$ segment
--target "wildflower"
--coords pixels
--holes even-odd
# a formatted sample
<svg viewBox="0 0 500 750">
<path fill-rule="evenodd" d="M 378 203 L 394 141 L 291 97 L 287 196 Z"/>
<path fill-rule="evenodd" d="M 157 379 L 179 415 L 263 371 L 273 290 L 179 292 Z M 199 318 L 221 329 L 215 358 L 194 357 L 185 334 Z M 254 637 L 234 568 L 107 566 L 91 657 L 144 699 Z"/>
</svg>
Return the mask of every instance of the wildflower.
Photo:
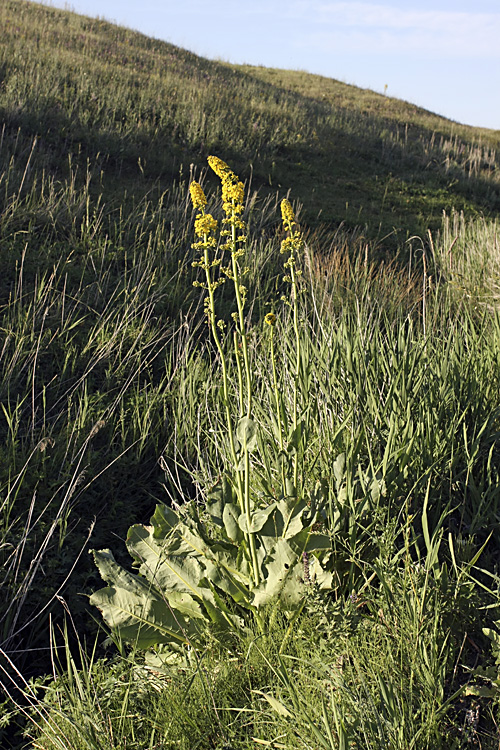
<svg viewBox="0 0 500 750">
<path fill-rule="evenodd" d="M 231 204 L 241 205 L 241 211 L 244 195 L 244 184 L 239 180 L 234 182 L 226 178 L 222 181 L 222 195 L 224 204 L 228 203 Z"/>
<path fill-rule="evenodd" d="M 283 199 L 281 203 L 281 210 L 283 222 L 287 228 L 291 228 L 292 225 L 296 224 L 295 214 L 292 207 L 290 203 L 287 199 Z"/>
<path fill-rule="evenodd" d="M 223 208 L 226 214 L 232 214 L 234 220 L 235 215 L 242 213 L 243 209 L 244 185 L 226 163 L 218 157 L 209 155 L 208 160 L 209 165 L 221 180 L 222 184 L 222 192 Z"/>
<path fill-rule="evenodd" d="M 246 227 L 245 223 L 240 217 L 244 210 L 244 185 L 226 163 L 216 156 L 208 156 L 208 164 L 221 180 L 222 186 L 222 195 L 223 209 L 226 216 L 221 222 L 225 227 L 221 233 L 221 237 L 228 236 L 227 242 L 221 246 L 221 250 L 228 250 L 234 254 L 241 255 L 243 251 L 237 247 L 246 241 L 245 231 Z"/>
<path fill-rule="evenodd" d="M 294 251 L 300 251 L 303 247 L 303 238 L 297 223 L 293 209 L 290 203 L 287 199 L 283 199 L 281 203 L 281 210 L 284 229 L 288 232 L 288 236 L 281 242 L 281 253 L 294 253 Z"/>
<path fill-rule="evenodd" d="M 212 214 L 201 214 L 196 217 L 195 223 L 195 232 L 197 236 L 202 237 L 205 235 L 208 235 L 213 232 L 217 229 L 217 220 L 213 218 Z"/>
<path fill-rule="evenodd" d="M 196 182 L 192 182 L 189 187 L 191 198 L 194 208 L 199 209 L 204 209 L 207 204 L 207 200 L 203 190 L 201 186 Z"/>
<path fill-rule="evenodd" d="M 276 322 L 276 315 L 273 313 L 267 313 L 264 319 L 265 323 L 271 326 L 274 326 Z"/>
<path fill-rule="evenodd" d="M 227 178 L 231 179 L 236 177 L 232 171 L 229 167 L 223 160 L 218 157 L 214 156 L 208 156 L 207 160 L 209 165 L 212 169 L 223 182 Z"/>
</svg>

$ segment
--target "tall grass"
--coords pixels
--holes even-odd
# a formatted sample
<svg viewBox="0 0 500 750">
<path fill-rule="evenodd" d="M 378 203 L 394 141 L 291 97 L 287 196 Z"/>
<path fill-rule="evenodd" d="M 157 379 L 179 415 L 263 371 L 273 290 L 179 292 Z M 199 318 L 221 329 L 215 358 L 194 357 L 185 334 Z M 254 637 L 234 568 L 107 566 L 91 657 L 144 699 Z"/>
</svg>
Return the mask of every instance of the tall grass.
<svg viewBox="0 0 500 750">
<path fill-rule="evenodd" d="M 474 305 L 493 311 L 498 309 L 499 294 L 498 279 L 499 271 L 500 239 L 498 222 L 479 219 L 474 222 L 467 222 L 463 214 L 456 212 L 444 216 L 442 228 L 435 236 L 429 235 L 428 241 L 437 272 L 445 279 L 450 290 L 455 299 L 467 298 Z"/>
</svg>

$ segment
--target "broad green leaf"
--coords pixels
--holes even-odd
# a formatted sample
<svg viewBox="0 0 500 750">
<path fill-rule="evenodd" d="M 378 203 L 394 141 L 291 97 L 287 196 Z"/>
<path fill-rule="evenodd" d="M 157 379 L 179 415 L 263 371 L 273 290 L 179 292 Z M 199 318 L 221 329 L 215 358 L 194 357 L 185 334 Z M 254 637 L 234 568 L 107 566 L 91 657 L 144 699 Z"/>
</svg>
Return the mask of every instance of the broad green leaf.
<svg viewBox="0 0 500 750">
<path fill-rule="evenodd" d="M 243 451 L 245 448 L 251 453 L 257 446 L 257 430 L 254 421 L 247 417 L 244 417 L 239 420 L 236 430 L 236 437 Z"/>
<path fill-rule="evenodd" d="M 147 648 L 157 643 L 169 643 L 184 644 L 196 631 L 192 623 L 184 619 L 180 613 L 176 613 L 153 587 L 142 579 L 128 572 L 116 563 L 110 550 L 94 551 L 93 555 L 97 566 L 104 580 L 112 584 L 92 594 L 90 598 L 90 603 L 100 609 L 106 623 L 126 641 L 135 643 L 139 648 Z"/>
<path fill-rule="evenodd" d="M 260 531 L 268 519 L 271 513 L 273 513 L 276 507 L 277 503 L 272 503 L 272 504 L 263 509 L 256 511 L 251 514 L 250 523 L 247 520 L 246 514 L 242 513 L 238 519 L 238 524 L 241 530 L 245 533 L 255 533 Z"/>
<path fill-rule="evenodd" d="M 158 504 L 152 517 L 151 518 L 151 523 L 154 528 L 154 535 L 155 539 L 161 539 L 166 537 L 175 527 L 179 521 L 179 515 L 165 504 Z"/>
<path fill-rule="evenodd" d="M 217 561 L 207 565 L 207 574 L 205 579 L 200 583 L 204 586 L 214 585 L 229 595 L 236 602 L 248 608 L 250 605 L 251 596 L 250 589 L 252 582 L 251 576 L 246 577 L 246 579 L 242 580 L 238 570 L 234 567 L 236 562 L 234 559 L 230 559 L 226 562 L 221 555 Z"/>
<path fill-rule="evenodd" d="M 381 479 L 374 478 L 372 482 L 371 491 L 371 497 L 373 502 L 377 503 L 380 499 L 380 497 L 386 496 L 386 489 L 385 480 Z"/>
<path fill-rule="evenodd" d="M 344 505 L 346 503 L 347 499 L 347 489 L 346 487 L 342 487 L 338 492 L 337 497 L 337 501 L 340 505 Z"/>
<path fill-rule="evenodd" d="M 487 698 L 489 699 L 497 696 L 499 690 L 497 684 L 493 687 L 482 685 L 467 685 L 465 688 L 465 696 L 473 696 Z"/>
<path fill-rule="evenodd" d="M 132 555 L 141 561 L 140 573 L 153 582 L 156 588 L 164 592 L 168 597 L 168 592 L 175 591 L 186 592 L 202 600 L 206 597 L 206 589 L 201 589 L 199 583 L 205 574 L 205 570 L 196 557 L 187 555 L 183 556 L 179 555 L 171 556 L 166 553 L 164 548 L 157 545 L 150 531 L 145 526 L 135 525 L 129 531 L 127 545 Z"/>
<path fill-rule="evenodd" d="M 286 610 L 292 610 L 298 607 L 304 594 L 304 585 L 302 581 L 302 564 L 285 539 L 279 539 L 269 559 L 264 562 L 266 571 L 264 579 L 254 591 L 253 605 L 258 608 L 279 599 L 280 606 Z"/>
<path fill-rule="evenodd" d="M 223 515 L 223 521 L 226 533 L 229 539 L 234 542 L 238 543 L 242 541 L 244 537 L 243 533 L 238 523 L 238 519 L 240 515 L 240 511 L 239 507 L 231 503 L 229 503 L 224 506 Z"/>
<path fill-rule="evenodd" d="M 102 578 L 106 582 L 116 586 L 126 588 L 139 596 L 149 591 L 151 587 L 150 583 L 139 577 L 130 573 L 120 566 L 115 560 L 112 552 L 108 549 L 102 550 L 91 550 L 96 565 Z"/>
<path fill-rule="evenodd" d="M 333 464 L 333 470 L 337 485 L 337 489 L 340 486 L 343 480 L 345 471 L 346 458 L 345 453 L 340 453 L 335 460 Z"/>
<path fill-rule="evenodd" d="M 206 510 L 220 527 L 222 524 L 224 507 L 228 504 L 232 504 L 234 501 L 234 492 L 228 477 L 224 475 L 209 492 L 207 496 Z"/>
<path fill-rule="evenodd" d="M 161 592 L 167 599 L 170 606 L 187 617 L 193 617 L 196 619 L 204 619 L 205 615 L 199 602 L 194 599 L 191 595 L 186 592 L 174 591 L 168 592 Z"/>
<path fill-rule="evenodd" d="M 99 609 L 107 625 L 125 641 L 133 643 L 139 648 L 144 649 L 156 644 L 173 642 L 178 645 L 188 643 L 192 627 L 170 608 L 151 591 L 148 595 L 138 596 L 131 592 L 122 588 L 106 587 L 94 593 L 90 598 L 90 603 Z"/>
<path fill-rule="evenodd" d="M 222 526 L 222 519 L 224 504 L 221 498 L 211 501 L 207 501 L 206 506 L 206 511 L 211 517 L 213 523 L 220 527 Z"/>
<path fill-rule="evenodd" d="M 323 568 L 319 560 L 314 555 L 310 555 L 308 560 L 309 574 L 310 579 L 316 586 L 322 590 L 332 590 L 334 578 L 333 573 Z"/>
<path fill-rule="evenodd" d="M 332 546 L 331 541 L 329 536 L 323 534 L 311 532 L 310 529 L 304 529 L 297 534 L 292 538 L 287 540 L 295 553 L 300 555 L 305 552 L 317 552 L 331 550 Z"/>
<path fill-rule="evenodd" d="M 190 553 L 200 557 L 204 557 L 209 547 L 206 541 L 202 536 L 202 531 L 199 525 L 196 527 L 190 527 L 180 522 L 176 530 L 176 534 L 183 542 L 185 549 L 189 549 Z"/>
<path fill-rule="evenodd" d="M 283 519 L 283 527 L 280 533 L 284 538 L 289 539 L 293 537 L 305 528 L 310 525 L 309 518 L 305 521 L 303 517 L 307 515 L 308 508 L 304 501 L 288 500 L 284 499 L 278 502 L 278 508 Z"/>
</svg>

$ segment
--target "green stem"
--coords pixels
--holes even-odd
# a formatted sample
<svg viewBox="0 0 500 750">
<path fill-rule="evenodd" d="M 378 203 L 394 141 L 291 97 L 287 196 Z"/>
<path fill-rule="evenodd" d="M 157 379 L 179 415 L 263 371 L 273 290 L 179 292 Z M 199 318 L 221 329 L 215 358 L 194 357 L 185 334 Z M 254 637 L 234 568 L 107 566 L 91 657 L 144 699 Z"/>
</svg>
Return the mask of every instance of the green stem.
<svg viewBox="0 0 500 750">
<path fill-rule="evenodd" d="M 243 302 L 241 296 L 239 270 L 235 250 L 232 251 L 232 267 L 233 281 L 235 289 L 235 293 L 237 304 L 239 333 L 241 340 L 241 345 L 245 372 L 247 404 L 246 416 L 250 418 L 252 407 L 252 382 L 249 359 L 247 338 L 245 329 L 244 310 Z M 235 227 L 232 228 L 233 236 L 233 249 L 235 242 Z"/>
<path fill-rule="evenodd" d="M 234 465 L 237 467 L 237 457 L 229 405 L 229 393 L 227 367 L 225 355 L 215 321 L 215 304 L 213 288 L 210 271 L 210 262 L 208 252 L 208 240 L 207 235 L 204 235 L 204 265 L 206 276 L 209 301 L 207 310 L 207 314 L 212 334 L 221 360 L 223 387 L 223 397 L 225 408 L 227 426 L 229 435 L 231 454 Z M 239 477 L 239 483 L 241 486 L 241 479 L 237 470 L 237 477 Z M 242 497 L 242 493 L 240 491 L 237 496 Z"/>
<path fill-rule="evenodd" d="M 290 273 L 292 285 L 293 321 L 296 344 L 296 357 L 294 379 L 293 410 L 293 429 L 295 437 L 298 424 L 298 393 L 300 376 L 301 346 L 299 323 L 298 297 L 297 280 L 295 269 L 295 258 L 292 250 L 290 261 Z M 298 497 L 298 491 L 297 487 L 298 481 L 298 471 L 299 453 L 298 448 L 294 456 L 293 473 L 293 482 Z"/>
<path fill-rule="evenodd" d="M 252 385 L 244 313 L 244 306 L 241 294 L 239 269 L 237 259 L 235 215 L 233 211 L 231 228 L 232 262 L 232 274 L 237 304 L 238 324 L 238 333 L 240 337 L 245 375 L 247 403 L 246 417 L 250 419 L 252 406 Z M 247 521 L 247 526 L 250 530 L 252 520 L 250 496 L 250 460 L 248 448 L 245 441 L 243 446 L 244 466 L 244 510 Z M 252 560 L 253 574 L 255 585 L 260 583 L 260 571 L 257 556 L 255 537 L 253 533 L 249 532 L 250 551 Z M 237 337 L 235 336 L 234 340 L 235 348 L 235 355 L 238 362 L 239 352 Z M 239 373 L 239 384 L 241 389 L 243 384 Z M 243 398 L 240 392 L 240 403 L 243 403 Z"/>
<path fill-rule="evenodd" d="M 239 401 L 240 410 L 239 413 L 241 419 L 244 415 L 244 410 L 243 401 L 244 395 L 243 376 L 241 364 L 241 359 L 239 350 L 238 345 L 238 336 L 237 331 L 233 331 L 233 342 L 236 360 L 238 381 Z"/>
<path fill-rule="evenodd" d="M 250 529 L 251 519 L 250 494 L 250 456 L 246 443 L 243 447 L 244 453 L 244 484 L 245 510 L 248 526 Z M 249 532 L 250 549 L 252 558 L 253 574 L 255 585 L 260 584 L 260 572 L 255 541 L 255 533 Z"/>
<path fill-rule="evenodd" d="M 229 405 L 229 395 L 227 365 L 225 355 L 215 321 L 215 304 L 210 269 L 210 261 L 208 253 L 208 246 L 207 237 L 205 234 L 204 261 L 204 266 L 207 280 L 208 298 L 207 314 L 211 330 L 221 361 L 223 384 L 223 395 L 227 426 L 229 436 L 231 456 L 235 470 L 236 481 L 237 485 L 236 490 L 241 512 L 245 514 L 250 529 L 250 521 L 249 504 L 247 500 L 249 493 L 247 486 L 247 481 L 248 472 L 245 473 L 245 486 L 242 485 L 242 476 L 238 466 L 238 459 L 236 449 Z M 250 552 L 255 582 L 259 582 L 258 570 L 255 546 L 255 541 L 252 534 L 248 532 L 244 536 Z"/>
<path fill-rule="evenodd" d="M 276 403 L 276 413 L 278 425 L 279 447 L 282 455 L 284 452 L 284 444 L 282 424 L 282 405 L 278 385 L 276 366 L 274 340 L 274 325 L 271 328 L 270 336 L 271 358 L 274 394 Z M 286 495 L 285 466 L 282 460 L 281 469 L 281 473 L 282 489 L 283 495 Z"/>
</svg>

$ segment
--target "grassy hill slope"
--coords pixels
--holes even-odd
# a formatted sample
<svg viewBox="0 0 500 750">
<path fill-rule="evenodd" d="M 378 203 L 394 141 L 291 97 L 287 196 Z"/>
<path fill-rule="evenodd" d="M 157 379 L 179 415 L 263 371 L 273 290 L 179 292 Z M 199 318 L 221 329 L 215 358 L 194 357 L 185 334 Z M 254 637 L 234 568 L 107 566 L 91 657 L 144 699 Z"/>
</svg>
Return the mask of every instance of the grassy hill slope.
<svg viewBox="0 0 500 750">
<path fill-rule="evenodd" d="M 411 105 L 329 79 L 302 73 L 211 62 L 174 46 L 110 24 L 20 0 L 6 0 L 0 10 L 3 33 L 0 48 L 0 116 L 4 124 L 0 159 L 7 164 L 13 148 L 30 151 L 33 136 L 38 139 L 31 163 L 63 178 L 67 175 L 67 156 L 103 174 L 103 190 L 108 197 L 123 190 L 146 191 L 153 183 L 170 184 L 182 166 L 205 164 L 205 156 L 213 152 L 230 162 L 256 187 L 285 193 L 293 186 L 296 197 L 304 204 L 304 220 L 309 224 L 366 226 L 370 237 L 382 237 L 396 228 L 401 239 L 439 224 L 443 210 L 455 209 L 470 214 L 500 212 L 499 132 L 464 127 Z"/>
</svg>

